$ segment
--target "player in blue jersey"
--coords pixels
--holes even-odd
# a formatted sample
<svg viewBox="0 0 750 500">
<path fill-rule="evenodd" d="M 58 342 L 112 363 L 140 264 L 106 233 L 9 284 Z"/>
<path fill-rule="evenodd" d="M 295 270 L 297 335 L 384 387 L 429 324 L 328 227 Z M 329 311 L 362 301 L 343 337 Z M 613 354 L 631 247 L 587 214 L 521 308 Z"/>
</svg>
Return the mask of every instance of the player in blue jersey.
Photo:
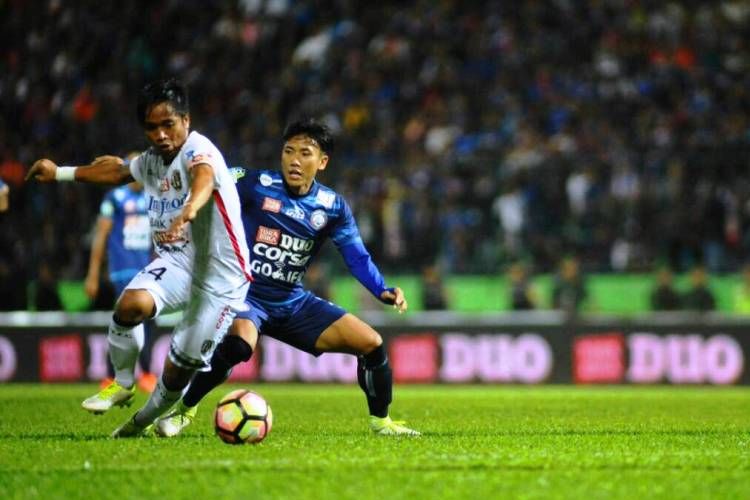
<svg viewBox="0 0 750 500">
<path fill-rule="evenodd" d="M 392 374 L 382 338 L 374 329 L 352 314 L 304 289 L 302 283 L 305 272 L 325 241 L 330 237 L 343 257 L 351 273 L 379 300 L 403 312 L 408 308 L 402 289 L 388 287 L 362 241 L 349 205 L 339 194 L 315 180 L 316 174 L 326 168 L 334 144 L 328 128 L 312 119 L 293 123 L 286 129 L 281 157 L 281 171 L 236 169 L 237 186 L 242 206 L 242 216 L 248 245 L 251 250 L 251 267 L 254 278 L 246 299 L 250 310 L 238 314 L 227 336 L 217 348 L 211 362 L 211 371 L 196 374 L 181 402 L 157 424 L 156 433 L 166 437 L 175 436 L 194 419 L 200 399 L 227 378 L 233 366 L 251 358 L 259 334 L 267 335 L 316 356 L 326 352 L 343 352 L 358 355 L 358 381 L 367 398 L 371 430 L 381 435 L 419 435 L 419 433 L 390 418 L 387 411 L 392 399 Z"/>
<path fill-rule="evenodd" d="M 134 182 L 108 191 L 101 204 L 91 248 L 88 271 L 84 284 L 86 294 L 93 300 L 99 292 L 100 272 L 106 251 L 109 275 L 116 297 L 120 296 L 128 284 L 151 260 L 151 235 L 147 207 L 147 200 L 141 183 Z M 150 350 L 145 348 L 140 351 L 140 363 L 143 372 L 138 381 L 138 387 L 147 392 L 152 392 L 156 383 L 156 377 L 149 372 Z M 153 321 L 149 320 L 144 323 L 144 347 L 148 345 L 150 334 L 153 329 Z M 102 386 L 108 386 L 112 380 L 104 380 Z M 110 370 L 110 378 L 115 373 Z M 138 154 L 132 154 L 130 160 Z"/>
</svg>

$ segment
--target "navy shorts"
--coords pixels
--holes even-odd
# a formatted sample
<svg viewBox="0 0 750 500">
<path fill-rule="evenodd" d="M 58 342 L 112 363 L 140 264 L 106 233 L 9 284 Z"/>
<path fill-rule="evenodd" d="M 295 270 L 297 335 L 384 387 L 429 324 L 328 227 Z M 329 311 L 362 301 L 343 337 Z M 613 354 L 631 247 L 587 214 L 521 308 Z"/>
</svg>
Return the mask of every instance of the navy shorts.
<svg viewBox="0 0 750 500">
<path fill-rule="evenodd" d="M 255 324 L 260 335 L 266 335 L 313 355 L 320 356 L 322 352 L 315 350 L 315 343 L 325 329 L 347 313 L 344 309 L 307 291 L 298 299 L 291 304 L 277 306 L 257 300 L 249 295 L 245 301 L 251 308 L 247 311 L 239 312 L 235 318 L 248 319 Z"/>
</svg>

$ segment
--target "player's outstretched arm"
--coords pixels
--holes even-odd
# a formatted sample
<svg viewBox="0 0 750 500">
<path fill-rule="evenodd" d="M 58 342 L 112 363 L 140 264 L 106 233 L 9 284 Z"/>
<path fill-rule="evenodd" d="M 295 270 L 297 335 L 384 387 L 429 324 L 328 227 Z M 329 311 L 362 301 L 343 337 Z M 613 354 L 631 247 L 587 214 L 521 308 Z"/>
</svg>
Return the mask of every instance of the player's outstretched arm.
<svg viewBox="0 0 750 500">
<path fill-rule="evenodd" d="M 114 156 L 102 156 L 96 158 L 90 165 L 77 167 L 61 167 L 51 160 L 47 159 L 40 159 L 33 164 L 26 176 L 25 181 L 33 180 L 44 183 L 67 181 L 75 181 L 100 184 L 119 185 L 134 181 L 129 168 L 121 158 Z"/>
<path fill-rule="evenodd" d="M 181 237 L 185 224 L 194 220 L 198 212 L 208 201 L 212 195 L 214 187 L 214 182 L 213 169 L 210 165 L 202 163 L 194 166 L 191 168 L 192 176 L 189 200 L 184 204 L 183 209 L 180 215 L 174 219 L 168 233 L 168 238 L 178 239 Z"/>
</svg>

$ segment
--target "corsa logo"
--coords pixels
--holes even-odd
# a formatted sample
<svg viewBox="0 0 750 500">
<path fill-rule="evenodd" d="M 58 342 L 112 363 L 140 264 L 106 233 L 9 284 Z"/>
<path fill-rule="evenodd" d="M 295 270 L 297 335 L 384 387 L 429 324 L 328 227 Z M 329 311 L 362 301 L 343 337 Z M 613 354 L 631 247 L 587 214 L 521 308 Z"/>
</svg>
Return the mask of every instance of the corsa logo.
<svg viewBox="0 0 750 500">
<path fill-rule="evenodd" d="M 280 230 L 268 228 L 260 225 L 256 233 L 256 241 L 270 245 L 278 245 L 280 238 Z"/>
</svg>

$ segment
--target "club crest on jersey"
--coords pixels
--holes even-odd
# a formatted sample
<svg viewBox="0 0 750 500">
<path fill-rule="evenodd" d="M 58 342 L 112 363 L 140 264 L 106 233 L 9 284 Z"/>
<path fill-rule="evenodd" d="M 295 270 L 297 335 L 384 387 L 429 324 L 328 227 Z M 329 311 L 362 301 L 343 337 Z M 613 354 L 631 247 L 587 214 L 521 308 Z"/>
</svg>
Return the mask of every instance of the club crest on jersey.
<svg viewBox="0 0 750 500">
<path fill-rule="evenodd" d="M 314 229 L 319 230 L 325 226 L 327 222 L 328 216 L 324 210 L 315 210 L 310 216 L 310 223 Z"/>
<path fill-rule="evenodd" d="M 181 190 L 182 188 L 182 181 L 181 176 L 179 171 L 174 171 L 172 177 L 172 186 L 177 190 Z"/>
<path fill-rule="evenodd" d="M 163 192 L 169 191 L 170 187 L 169 179 L 167 178 L 162 178 L 160 182 L 160 191 Z"/>
<path fill-rule="evenodd" d="M 305 214 L 303 210 L 300 208 L 296 206 L 288 208 L 284 212 L 284 214 L 290 217 L 298 220 L 302 220 L 305 218 Z"/>
<path fill-rule="evenodd" d="M 264 173 L 260 175 L 259 180 L 260 184 L 265 187 L 266 187 L 270 186 L 273 182 L 273 180 L 271 176 L 265 173 Z"/>
<path fill-rule="evenodd" d="M 276 229 L 268 228 L 264 226 L 259 226 L 256 235 L 256 241 L 270 245 L 278 245 L 280 238 L 280 230 Z"/>
<path fill-rule="evenodd" d="M 271 212 L 275 213 L 279 213 L 282 205 L 281 201 L 270 197 L 265 197 L 262 206 L 262 210 Z"/>
<path fill-rule="evenodd" d="M 320 189 L 316 196 L 316 201 L 322 205 L 326 208 L 332 208 L 333 204 L 335 200 L 335 193 L 321 189 Z"/>
</svg>

